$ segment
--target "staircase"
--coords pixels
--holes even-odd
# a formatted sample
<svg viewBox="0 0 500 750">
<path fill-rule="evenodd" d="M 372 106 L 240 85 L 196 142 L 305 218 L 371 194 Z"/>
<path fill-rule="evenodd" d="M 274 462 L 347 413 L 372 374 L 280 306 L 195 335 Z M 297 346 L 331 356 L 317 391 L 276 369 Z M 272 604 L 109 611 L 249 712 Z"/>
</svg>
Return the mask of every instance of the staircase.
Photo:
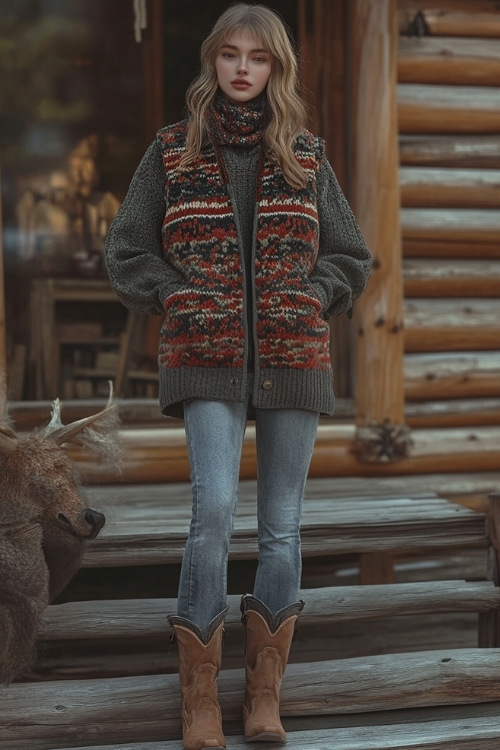
<svg viewBox="0 0 500 750">
<path fill-rule="evenodd" d="M 500 739 L 500 657 L 498 621 L 500 590 L 488 577 L 493 555 L 483 515 L 428 493 L 390 497 L 368 479 L 362 492 L 359 482 L 342 482 L 343 495 L 335 494 L 335 481 L 309 480 L 305 505 L 303 531 L 305 608 L 282 690 L 282 713 L 291 748 L 370 750 L 377 748 L 496 748 Z M 37 750 L 75 748 L 182 749 L 176 656 L 169 642 L 165 615 L 175 610 L 176 600 L 154 595 L 154 578 L 161 564 L 161 587 L 175 580 L 187 531 L 190 501 L 187 484 L 94 486 L 90 491 L 92 504 L 107 513 L 108 525 L 87 550 L 85 566 L 98 580 L 114 572 L 122 590 L 134 591 L 133 576 L 143 582 L 139 597 L 98 599 L 98 585 L 78 600 L 49 606 L 41 633 L 40 659 L 31 675 L 1 691 L 0 748 Z M 220 694 L 228 747 L 244 747 L 240 714 L 243 689 L 242 644 L 239 607 L 240 592 L 230 594 Z M 243 481 L 229 565 L 254 565 L 256 553 L 254 481 Z M 398 569 L 402 560 L 432 560 L 441 556 L 462 560 L 446 580 L 429 580 L 425 566 L 413 565 L 423 580 L 384 582 L 402 576 Z M 440 642 L 424 643 L 418 644 L 418 631 L 426 632 L 428 616 L 449 618 Z M 357 583 L 341 586 L 332 571 L 348 566 L 357 568 Z M 312 587 L 307 584 L 326 566 L 323 585 Z M 464 563 L 476 580 L 463 580 Z M 336 642 L 343 632 L 344 654 Z M 377 639 L 381 632 L 387 637 L 383 647 Z"/>
</svg>

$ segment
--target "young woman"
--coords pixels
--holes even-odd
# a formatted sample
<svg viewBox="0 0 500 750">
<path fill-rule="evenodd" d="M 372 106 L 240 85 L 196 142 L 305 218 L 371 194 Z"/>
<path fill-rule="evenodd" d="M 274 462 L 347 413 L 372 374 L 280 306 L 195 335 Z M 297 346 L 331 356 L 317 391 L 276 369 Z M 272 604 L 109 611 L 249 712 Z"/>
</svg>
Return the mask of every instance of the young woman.
<svg viewBox="0 0 500 750">
<path fill-rule="evenodd" d="M 258 460 L 257 498 L 259 559 L 253 594 L 241 598 L 245 638 L 246 689 L 243 710 L 245 738 L 250 741 L 287 742 L 279 715 L 279 692 L 296 620 L 304 604 L 299 599 L 301 572 L 300 525 L 302 499 L 320 414 L 332 414 L 334 404 L 328 318 L 351 310 L 353 301 L 365 289 L 372 259 L 325 155 L 323 141 L 305 130 L 305 107 L 298 93 L 296 58 L 284 24 L 276 13 L 264 6 L 236 3 L 222 14 L 201 48 L 201 71 L 187 92 L 188 119 L 160 130 L 137 169 L 124 203 L 109 232 L 106 245 L 109 279 L 125 305 L 136 313 L 164 315 L 159 351 L 160 404 L 164 414 L 184 417 L 193 492 L 192 518 L 181 571 L 177 614 L 169 617 L 178 643 L 184 743 L 186 750 L 225 746 L 216 683 L 220 666 L 222 634 L 226 609 L 226 582 L 228 551 L 237 499 L 240 456 L 248 416 L 255 418 Z"/>
</svg>

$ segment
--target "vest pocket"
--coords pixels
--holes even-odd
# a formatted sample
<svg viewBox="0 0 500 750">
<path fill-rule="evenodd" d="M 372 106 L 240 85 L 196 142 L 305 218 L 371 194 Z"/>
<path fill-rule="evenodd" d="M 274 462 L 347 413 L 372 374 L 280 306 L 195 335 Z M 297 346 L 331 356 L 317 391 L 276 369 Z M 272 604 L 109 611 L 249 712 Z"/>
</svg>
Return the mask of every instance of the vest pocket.
<svg viewBox="0 0 500 750">
<path fill-rule="evenodd" d="M 242 298 L 224 297 L 209 290 L 186 286 L 170 295 L 165 302 L 165 317 L 161 333 L 160 360 L 163 365 L 169 367 L 222 367 L 226 366 L 239 367 L 243 366 L 244 341 Z"/>
</svg>

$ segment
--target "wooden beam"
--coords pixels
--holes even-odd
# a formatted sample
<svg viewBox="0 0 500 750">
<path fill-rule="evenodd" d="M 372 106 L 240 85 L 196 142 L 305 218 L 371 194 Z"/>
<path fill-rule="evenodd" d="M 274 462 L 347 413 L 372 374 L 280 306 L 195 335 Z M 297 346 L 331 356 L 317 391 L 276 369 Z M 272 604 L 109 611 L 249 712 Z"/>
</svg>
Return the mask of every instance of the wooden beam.
<svg viewBox="0 0 500 750">
<path fill-rule="evenodd" d="M 365 427 L 387 421 L 394 425 L 404 426 L 403 353 L 404 346 L 401 253 L 399 214 L 400 197 L 399 193 L 396 96 L 396 45 L 397 41 L 396 8 L 394 0 L 356 0 L 349 4 L 353 70 L 354 210 L 374 259 L 372 277 L 367 290 L 355 306 L 356 374 L 355 396 L 358 427 Z M 377 127 L 366 127 L 371 120 L 377 111 Z"/>
<path fill-rule="evenodd" d="M 404 207 L 454 208 L 458 207 L 483 209 L 500 207 L 500 170 L 486 169 L 467 169 L 424 167 L 409 167 L 401 166 L 400 171 L 401 201 Z"/>
<path fill-rule="evenodd" d="M 500 212 L 487 209 L 402 208 L 401 216 L 404 255 L 412 257 L 439 257 L 500 258 Z"/>
<path fill-rule="evenodd" d="M 405 297 L 500 297 L 500 259 L 481 260 L 461 259 L 418 259 L 406 258 L 403 264 Z"/>
<path fill-rule="evenodd" d="M 398 0 L 400 29 L 403 34 L 407 33 L 417 11 L 421 12 L 425 21 L 427 33 L 435 36 L 472 37 L 500 37 L 500 15 L 498 6 L 495 0 L 450 0 L 419 0 L 418 5 L 412 0 Z"/>
<path fill-rule="evenodd" d="M 487 427 L 470 430 L 426 431 L 412 433 L 413 444 L 408 458 L 394 463 L 366 464 L 359 461 L 355 425 L 320 424 L 310 469 L 310 477 L 374 477 L 465 471 L 497 471 L 500 464 L 500 428 Z M 112 485 L 189 482 L 189 470 L 186 443 L 183 429 L 167 430 L 160 428 L 144 430 L 124 430 L 121 436 L 123 457 L 121 474 L 113 467 L 105 466 L 81 449 L 74 448 L 70 452 L 82 481 L 90 485 Z M 250 425 L 244 442 L 240 475 L 242 479 L 253 479 L 256 475 L 255 434 Z"/>
<path fill-rule="evenodd" d="M 429 352 L 498 350 L 500 339 L 500 299 L 465 298 L 461 299 L 439 298 L 413 298 L 405 301 L 405 351 L 410 352 Z"/>
<path fill-rule="evenodd" d="M 474 745 L 474 750 L 491 750 L 499 745 L 500 739 L 500 730 L 497 724 L 497 718 L 493 716 L 469 717 L 465 719 L 441 719 L 433 713 L 429 713 L 425 722 L 421 721 L 390 724 L 391 718 L 387 716 L 382 727 L 379 723 L 372 726 L 366 723 L 341 727 L 336 725 L 325 729 L 318 726 L 318 718 L 314 717 L 313 724 L 305 729 L 290 729 L 287 721 L 287 750 L 323 750 L 332 746 L 337 750 L 363 750 L 374 747 L 373 742 L 375 737 L 379 748 L 405 750 L 468 750 Z M 125 745 L 112 745 L 87 747 L 81 750 L 178 750 L 180 746 L 178 740 L 168 742 L 150 743 L 128 743 Z M 243 737 L 230 735 L 230 750 L 248 750 L 248 744 Z M 303 718 L 300 725 L 304 725 Z"/>
<path fill-rule="evenodd" d="M 483 352 L 471 351 L 462 351 L 457 353 L 409 354 L 405 355 L 405 394 L 408 399 L 427 400 L 453 398 L 483 398 L 500 396 L 500 351 Z"/>
<path fill-rule="evenodd" d="M 493 397 L 489 398 L 480 397 L 462 398 L 451 398 L 446 397 L 439 400 L 429 400 L 415 401 L 407 400 L 406 409 L 406 416 L 407 422 L 413 429 L 452 428 L 461 428 L 468 427 L 473 428 L 485 426 L 500 426 L 500 398 Z"/>
<path fill-rule="evenodd" d="M 400 161 L 402 165 L 427 167 L 463 167 L 485 169 L 500 169 L 500 136 L 496 135 L 422 135 L 415 135 L 401 134 L 399 141 Z"/>
<path fill-rule="evenodd" d="M 500 88 L 471 86 L 446 86 L 404 83 L 398 85 L 398 105 L 399 129 L 401 133 L 455 133 L 460 134 L 473 133 L 482 134 L 500 132 Z"/>
<path fill-rule="evenodd" d="M 359 621 L 408 615 L 461 612 L 486 612 L 500 608 L 500 589 L 487 581 L 476 582 L 456 581 L 429 581 L 366 586 L 337 586 L 302 590 L 300 596 L 307 604 L 300 619 L 301 629 L 314 626 L 355 620 Z M 177 599 L 156 598 L 97 601 L 76 601 L 50 606 L 45 610 L 39 640 L 89 640 L 111 638 L 164 638 L 168 629 L 165 618 L 166 614 L 177 610 Z M 225 631 L 241 630 L 240 594 L 228 595 L 229 612 L 225 621 Z"/>
<path fill-rule="evenodd" d="M 401 36 L 399 40 L 398 53 L 398 80 L 402 83 L 438 84 L 492 86 L 500 86 L 500 39 L 489 40 L 442 37 L 407 37 Z"/>
</svg>

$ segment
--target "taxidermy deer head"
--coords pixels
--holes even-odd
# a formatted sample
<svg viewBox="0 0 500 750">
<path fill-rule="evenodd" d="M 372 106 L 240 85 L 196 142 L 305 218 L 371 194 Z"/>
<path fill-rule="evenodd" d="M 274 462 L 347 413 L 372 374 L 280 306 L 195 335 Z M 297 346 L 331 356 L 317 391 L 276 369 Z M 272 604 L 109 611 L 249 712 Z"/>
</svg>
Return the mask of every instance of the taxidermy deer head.
<svg viewBox="0 0 500 750">
<path fill-rule="evenodd" d="M 47 426 L 20 439 L 12 429 L 7 418 L 5 388 L 0 396 L 0 684 L 9 682 L 33 663 L 38 630 L 44 609 L 63 589 L 79 568 L 86 542 L 98 535 L 106 520 L 102 514 L 85 506 L 80 496 L 71 461 L 64 447 L 76 442 L 98 450 L 117 455 L 117 444 L 114 437 L 118 424 L 117 410 L 110 383 L 110 396 L 106 407 L 99 413 L 64 426 L 61 421 L 61 404 L 58 399 L 53 403 L 52 418 Z"/>
</svg>

